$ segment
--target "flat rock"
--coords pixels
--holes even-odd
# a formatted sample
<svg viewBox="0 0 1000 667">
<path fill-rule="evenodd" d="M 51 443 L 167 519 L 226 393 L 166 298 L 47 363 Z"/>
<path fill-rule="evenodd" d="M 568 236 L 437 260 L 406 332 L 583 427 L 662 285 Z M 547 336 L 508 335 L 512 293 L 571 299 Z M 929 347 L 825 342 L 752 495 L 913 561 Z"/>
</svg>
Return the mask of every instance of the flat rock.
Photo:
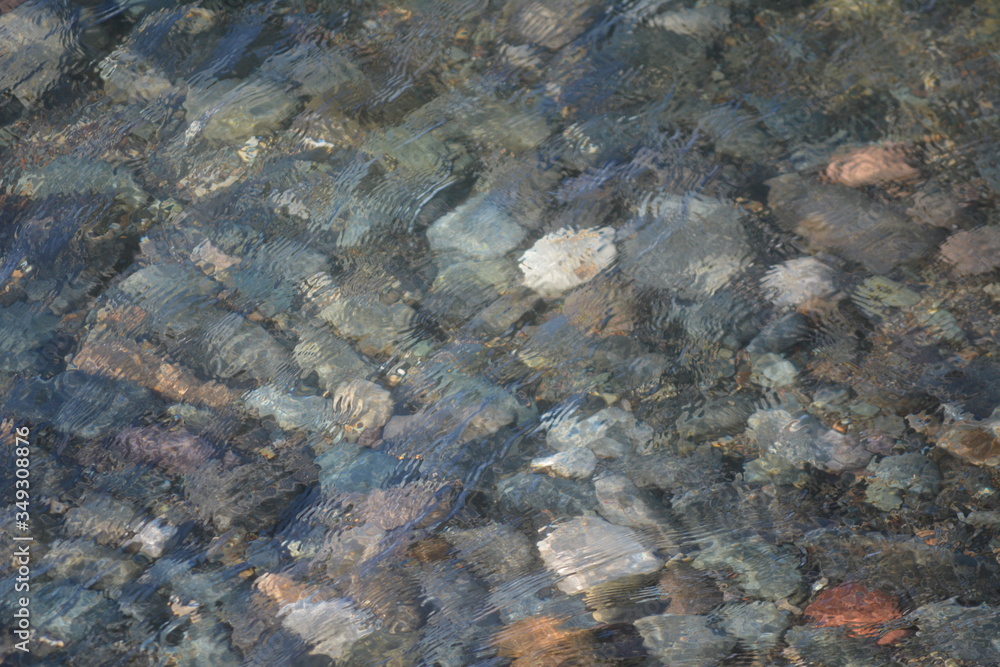
<svg viewBox="0 0 1000 667">
<path fill-rule="evenodd" d="M 660 570 L 663 564 L 642 541 L 638 533 L 631 529 L 615 525 L 596 517 L 579 517 L 562 524 L 547 537 L 538 543 L 538 549 L 546 566 L 560 577 L 557 587 L 568 594 L 576 594 L 599 584 L 630 575 L 650 574 Z"/>
<path fill-rule="evenodd" d="M 809 244 L 811 249 L 830 252 L 862 265 L 869 271 L 880 273 L 887 272 L 900 263 L 921 257 L 935 246 L 942 230 L 913 223 L 905 216 L 888 206 L 876 204 L 864 194 L 843 185 L 825 185 L 796 174 L 786 174 L 765 182 L 770 188 L 768 202 L 778 222 L 782 227 L 803 237 Z"/>
<path fill-rule="evenodd" d="M 776 547 L 767 543 L 747 540 L 743 542 L 733 543 L 725 543 L 717 542 L 700 552 L 694 562 L 695 567 L 701 569 L 729 569 L 737 573 L 740 585 L 747 594 L 762 599 L 776 601 L 794 594 L 799 590 L 802 580 L 802 574 L 798 571 L 799 557 L 798 552 Z"/>
<path fill-rule="evenodd" d="M 375 625 L 369 614 L 359 611 L 346 599 L 335 599 L 318 602 L 303 600 L 284 606 L 282 610 L 282 625 L 313 646 L 312 653 L 325 655 L 335 660 L 343 656 L 354 643 L 374 631 Z"/>
<path fill-rule="evenodd" d="M 522 255 L 520 263 L 525 285 L 544 297 L 553 298 L 572 288 L 588 282 L 612 264 L 617 254 L 614 242 L 615 231 L 609 228 L 600 228 L 577 231 L 563 229 L 544 236 Z"/>
<path fill-rule="evenodd" d="M 624 242 L 622 265 L 624 272 L 643 287 L 670 290 L 685 298 L 702 298 L 714 293 L 727 284 L 750 263 L 749 240 L 741 222 L 740 210 L 722 201 L 699 197 L 664 194 L 640 208 L 634 231 Z"/>
<path fill-rule="evenodd" d="M 526 236 L 526 232 L 509 213 L 499 207 L 485 193 L 474 197 L 461 205 L 454 211 L 441 217 L 426 230 L 427 238 L 432 250 L 441 253 L 455 253 L 471 259 L 488 259 L 500 257 L 517 247 Z"/>
<path fill-rule="evenodd" d="M 682 665 L 686 667 L 713 667 L 729 654 L 738 640 L 712 628 L 708 619 L 699 615 L 660 614 L 637 619 L 634 624 L 642 636 L 644 645 L 651 654 L 668 665 Z"/>
<path fill-rule="evenodd" d="M 779 455 L 800 466 L 809 464 L 824 470 L 838 472 L 864 467 L 873 455 L 863 448 L 855 435 L 842 433 L 828 428 L 814 416 L 804 412 L 793 414 L 781 409 L 758 411 L 748 419 L 748 433 L 765 452 Z"/>
<path fill-rule="evenodd" d="M 533 470 L 550 473 L 562 477 L 581 479 L 591 477 L 596 467 L 597 459 L 594 453 L 587 447 L 582 446 L 558 452 L 550 456 L 536 458 L 531 461 L 531 466 Z"/>
</svg>

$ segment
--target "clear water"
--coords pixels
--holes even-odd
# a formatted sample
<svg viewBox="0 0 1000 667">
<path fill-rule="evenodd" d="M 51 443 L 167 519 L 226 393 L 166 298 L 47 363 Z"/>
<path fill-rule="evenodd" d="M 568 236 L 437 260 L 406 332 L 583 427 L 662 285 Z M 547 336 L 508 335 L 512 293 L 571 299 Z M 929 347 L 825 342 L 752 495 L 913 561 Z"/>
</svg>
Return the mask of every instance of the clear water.
<svg viewBox="0 0 1000 667">
<path fill-rule="evenodd" d="M 1000 665 L 1000 479 L 1000 288 L 998 10 L 994 3 L 825 0 L 698 2 L 559 0 L 364 2 L 11 2 L 0 2 L 0 407 L 4 442 L 1 623 L 3 664 L 74 665 Z"/>
</svg>

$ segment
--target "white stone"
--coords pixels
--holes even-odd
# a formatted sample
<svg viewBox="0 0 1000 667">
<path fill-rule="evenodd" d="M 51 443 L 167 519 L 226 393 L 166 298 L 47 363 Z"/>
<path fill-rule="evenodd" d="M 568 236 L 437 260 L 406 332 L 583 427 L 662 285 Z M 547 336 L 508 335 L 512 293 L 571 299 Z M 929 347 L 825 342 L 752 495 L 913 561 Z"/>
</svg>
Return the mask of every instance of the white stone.
<svg viewBox="0 0 1000 667">
<path fill-rule="evenodd" d="M 834 284 L 835 270 L 813 257 L 801 257 L 783 262 L 770 268 L 760 284 L 774 305 L 780 308 L 793 308 L 813 300 L 827 299 L 837 291 Z"/>
<path fill-rule="evenodd" d="M 365 614 L 357 610 L 346 600 L 335 599 L 316 603 L 304 600 L 284 606 L 280 613 L 285 616 L 282 622 L 285 628 L 298 635 L 307 642 L 314 644 L 312 654 L 323 654 L 335 660 L 343 656 L 355 642 L 374 631 L 374 626 L 371 619 Z"/>
<path fill-rule="evenodd" d="M 153 559 L 158 559 L 163 555 L 169 542 L 178 533 L 178 528 L 162 521 L 158 517 L 144 523 L 132 538 L 127 542 L 125 546 L 136 544 L 140 546 L 140 552 Z"/>
<path fill-rule="evenodd" d="M 596 468 L 597 458 L 588 447 L 580 446 L 557 453 L 553 455 L 534 459 L 531 463 L 532 470 L 543 471 L 562 477 L 582 479 L 590 477 Z"/>
<path fill-rule="evenodd" d="M 521 258 L 520 267 L 524 277 L 524 284 L 544 297 L 557 297 L 567 290 L 588 282 L 613 263 L 617 254 L 614 242 L 615 231 L 610 228 L 589 229 L 578 232 L 565 228 L 540 238 Z"/>
<path fill-rule="evenodd" d="M 578 517 L 561 525 L 546 538 L 538 543 L 539 552 L 547 567 L 561 577 L 557 585 L 563 592 L 571 595 L 587 590 L 599 584 L 626 576 L 655 573 L 664 565 L 642 541 L 639 534 L 630 528 L 615 525 L 596 517 Z"/>
</svg>

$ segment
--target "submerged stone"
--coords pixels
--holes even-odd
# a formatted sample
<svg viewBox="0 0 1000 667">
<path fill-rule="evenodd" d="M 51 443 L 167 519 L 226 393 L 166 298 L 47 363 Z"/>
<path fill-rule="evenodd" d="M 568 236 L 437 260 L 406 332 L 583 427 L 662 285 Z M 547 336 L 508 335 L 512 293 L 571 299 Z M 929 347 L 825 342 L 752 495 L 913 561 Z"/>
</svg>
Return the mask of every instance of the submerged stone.
<svg viewBox="0 0 1000 667">
<path fill-rule="evenodd" d="M 685 298 L 700 299 L 717 292 L 743 270 L 750 263 L 749 240 L 741 222 L 740 210 L 724 202 L 695 196 L 686 197 L 664 194 L 644 204 L 644 216 L 634 223 L 635 230 L 625 239 L 622 263 L 623 270 L 641 286 L 672 291 Z"/>
<path fill-rule="evenodd" d="M 635 623 L 643 638 L 643 643 L 652 655 L 670 665 L 683 665 L 693 667 L 711 667 L 720 663 L 736 645 L 737 639 L 713 628 L 706 617 L 693 615 L 661 614 L 638 619 Z"/>
<path fill-rule="evenodd" d="M 901 263 L 919 258 L 931 250 L 940 234 L 940 230 L 914 223 L 890 207 L 877 204 L 858 191 L 841 185 L 823 185 L 796 174 L 786 174 L 767 181 L 770 191 L 768 201 L 780 225 L 787 230 L 799 234 L 816 250 L 832 252 L 848 260 L 859 263 L 872 272 L 885 273 Z"/>
<path fill-rule="evenodd" d="M 546 235 L 521 256 L 520 265 L 525 285 L 545 297 L 553 298 L 572 288 L 590 281 L 613 263 L 617 253 L 613 240 L 614 231 L 606 228 L 576 232 L 565 229 Z"/>
<path fill-rule="evenodd" d="M 500 257 L 517 247 L 526 236 L 526 232 L 511 215 L 498 206 L 485 193 L 474 197 L 460 206 L 454 211 L 438 219 L 427 229 L 427 237 L 432 249 L 438 252 L 453 252 L 463 256 L 478 259 L 488 259 Z"/>
<path fill-rule="evenodd" d="M 599 584 L 632 575 L 649 574 L 660 570 L 663 564 L 642 541 L 639 534 L 631 529 L 615 525 L 595 517 L 579 517 L 562 524 L 547 537 L 538 543 L 538 549 L 546 566 L 560 577 L 557 586 L 563 591 L 569 594 L 579 593 Z"/>
</svg>

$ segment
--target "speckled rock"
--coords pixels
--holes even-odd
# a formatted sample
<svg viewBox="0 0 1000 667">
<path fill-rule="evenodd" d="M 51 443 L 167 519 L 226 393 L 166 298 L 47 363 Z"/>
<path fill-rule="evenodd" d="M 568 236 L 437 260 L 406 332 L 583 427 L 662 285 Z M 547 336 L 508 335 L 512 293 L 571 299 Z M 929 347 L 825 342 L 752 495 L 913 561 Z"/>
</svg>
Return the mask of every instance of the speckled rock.
<svg viewBox="0 0 1000 667">
<path fill-rule="evenodd" d="M 577 231 L 563 229 L 544 236 L 522 255 L 520 265 L 525 285 L 544 297 L 551 298 L 557 297 L 567 290 L 590 281 L 613 263 L 617 253 L 614 243 L 615 232 L 607 227 Z"/>
<path fill-rule="evenodd" d="M 937 465 L 922 454 L 916 452 L 883 458 L 874 468 L 875 478 L 869 482 L 866 492 L 866 500 L 885 512 L 897 509 L 903 502 L 903 491 L 924 496 L 936 493 L 940 486 L 941 474 Z"/>
<path fill-rule="evenodd" d="M 379 428 L 389 421 L 394 409 L 394 403 L 390 391 L 377 384 L 361 379 L 355 379 L 337 386 L 332 398 L 338 422 L 345 424 L 355 431 Z"/>
<path fill-rule="evenodd" d="M 557 585 L 559 589 L 569 594 L 582 592 L 598 584 L 631 575 L 647 574 L 659 571 L 663 564 L 641 540 L 639 534 L 628 528 L 608 523 L 602 519 L 591 517 L 579 517 L 562 524 L 547 537 L 538 543 L 538 549 L 546 566 L 560 577 Z"/>
</svg>

